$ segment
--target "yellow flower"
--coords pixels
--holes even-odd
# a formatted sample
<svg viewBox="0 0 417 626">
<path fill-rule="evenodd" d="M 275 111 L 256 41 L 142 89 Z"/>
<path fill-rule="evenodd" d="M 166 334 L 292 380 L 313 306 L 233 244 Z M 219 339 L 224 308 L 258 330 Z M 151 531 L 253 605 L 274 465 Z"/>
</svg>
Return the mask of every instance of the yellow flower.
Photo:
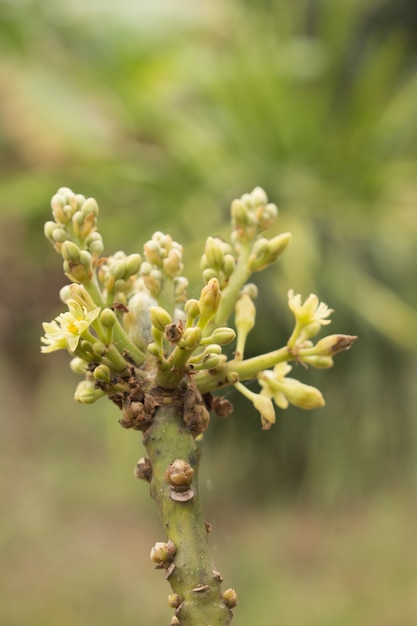
<svg viewBox="0 0 417 626">
<path fill-rule="evenodd" d="M 62 349 L 67 349 L 71 352 L 75 352 L 78 346 L 79 341 L 82 335 L 88 331 L 90 325 L 98 316 L 100 312 L 100 306 L 89 311 L 74 300 L 70 299 L 66 302 L 70 311 L 58 315 L 51 323 L 43 323 L 43 328 L 45 332 L 45 336 L 41 338 L 42 343 L 47 344 L 41 347 L 41 352 L 46 353 Z"/>
<path fill-rule="evenodd" d="M 294 314 L 296 321 L 296 326 L 292 335 L 288 343 L 289 347 L 293 347 L 297 341 L 302 342 L 316 335 L 320 330 L 321 326 L 330 324 L 331 320 L 327 319 L 333 311 L 323 302 L 319 302 L 318 297 L 314 294 L 310 294 L 308 298 L 302 303 L 301 294 L 294 294 L 292 288 L 288 293 L 288 305 Z"/>
<path fill-rule="evenodd" d="M 261 395 L 272 398 L 277 406 L 285 410 L 290 403 L 300 408 L 307 409 L 312 409 L 324 406 L 325 402 L 323 397 L 320 391 L 314 387 L 305 384 L 295 379 L 286 377 L 286 374 L 290 372 L 292 368 L 286 363 L 280 363 L 275 366 L 274 370 L 268 370 L 261 372 L 257 377 L 262 388 Z"/>
</svg>

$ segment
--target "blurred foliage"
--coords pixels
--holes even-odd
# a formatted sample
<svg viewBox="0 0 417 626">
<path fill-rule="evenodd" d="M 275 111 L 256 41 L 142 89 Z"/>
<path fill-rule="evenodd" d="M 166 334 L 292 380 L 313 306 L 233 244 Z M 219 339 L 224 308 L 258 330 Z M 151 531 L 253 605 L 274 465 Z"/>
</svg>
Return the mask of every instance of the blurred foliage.
<svg viewBox="0 0 417 626">
<path fill-rule="evenodd" d="M 230 199 L 260 184 L 281 207 L 281 229 L 294 232 L 294 243 L 279 267 L 269 272 L 260 285 L 262 304 L 252 343 L 257 352 L 271 348 L 270 336 L 285 342 L 287 329 L 286 292 L 289 287 L 305 294 L 314 291 L 335 310 L 333 329 L 360 335 L 360 340 L 321 384 L 328 406 L 308 416 L 292 408 L 267 437 L 258 430 L 258 420 L 237 415 L 227 423 L 217 423 L 208 435 L 208 445 L 216 450 L 214 473 L 225 476 L 225 493 L 239 492 L 254 474 L 266 477 L 253 493 L 266 500 L 273 484 L 275 494 L 331 501 L 353 497 L 386 484 L 407 485 L 414 480 L 417 439 L 416 402 L 417 292 L 416 288 L 417 232 L 415 167 L 417 159 L 417 51 L 415 41 L 416 8 L 414 2 L 304 0 L 290 5 L 284 2 L 171 2 L 135 3 L 128 0 L 95 2 L 39 0 L 0 0 L 0 130 L 2 262 L 0 326 L 5 375 L 11 390 L 19 388 L 32 402 L 51 373 L 37 354 L 41 320 L 51 319 L 58 305 L 57 288 L 64 282 L 57 259 L 42 237 L 43 222 L 49 218 L 48 199 L 61 184 L 97 198 L 102 208 L 100 219 L 107 250 L 136 251 L 155 229 L 166 230 L 185 245 L 192 287 L 199 281 L 199 256 L 207 234 L 226 234 Z M 243 472 L 224 473 L 233 458 L 246 459 Z M 314 385 L 316 373 L 307 371 L 304 379 Z"/>
</svg>

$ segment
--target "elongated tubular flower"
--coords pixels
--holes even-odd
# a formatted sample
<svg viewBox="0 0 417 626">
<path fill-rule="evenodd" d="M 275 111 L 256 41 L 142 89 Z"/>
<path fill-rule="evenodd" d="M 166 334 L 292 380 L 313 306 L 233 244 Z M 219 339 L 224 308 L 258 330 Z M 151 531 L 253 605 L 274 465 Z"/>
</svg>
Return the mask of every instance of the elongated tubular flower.
<svg viewBox="0 0 417 626">
<path fill-rule="evenodd" d="M 261 372 L 258 376 L 258 380 L 262 388 L 261 394 L 274 399 L 275 404 L 279 407 L 283 409 L 287 408 L 289 403 L 300 408 L 306 409 L 310 409 L 322 407 L 325 403 L 322 395 L 320 391 L 314 387 L 300 382 L 296 379 L 286 377 L 286 374 L 290 372 L 292 368 L 286 363 L 280 363 L 275 366 L 274 370 L 268 370 Z"/>
<path fill-rule="evenodd" d="M 46 335 L 40 339 L 45 345 L 41 347 L 41 352 L 46 353 L 62 349 L 67 349 L 71 352 L 75 352 L 78 346 L 81 336 L 87 332 L 91 324 L 98 316 L 100 312 L 100 307 L 97 307 L 92 310 L 88 311 L 86 307 L 82 306 L 74 300 L 70 299 L 66 302 L 70 311 L 58 315 L 52 322 L 42 324 Z"/>
</svg>

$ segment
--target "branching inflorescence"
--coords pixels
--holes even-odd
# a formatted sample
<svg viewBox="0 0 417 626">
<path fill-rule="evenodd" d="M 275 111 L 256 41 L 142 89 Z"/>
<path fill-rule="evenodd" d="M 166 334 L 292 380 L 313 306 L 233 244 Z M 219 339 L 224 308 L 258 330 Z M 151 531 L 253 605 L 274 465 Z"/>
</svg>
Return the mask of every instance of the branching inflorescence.
<svg viewBox="0 0 417 626">
<path fill-rule="evenodd" d="M 220 594 L 221 577 L 208 557 L 204 565 L 193 565 L 193 550 L 206 554 L 205 538 L 196 529 L 200 522 L 197 479 L 198 449 L 195 440 L 208 428 L 210 411 L 226 417 L 234 409 L 229 401 L 214 392 L 230 385 L 251 401 L 260 414 L 262 429 L 269 429 L 276 420 L 274 405 L 284 410 L 290 404 L 306 409 L 321 407 L 325 402 L 319 390 L 288 376 L 293 362 L 322 369 L 332 367 L 334 355 L 350 347 L 356 336 L 333 334 L 314 342 L 322 327 L 329 324 L 332 311 L 312 293 L 305 301 L 291 290 L 288 295 L 288 305 L 294 317 L 294 327 L 287 344 L 268 353 L 245 359 L 246 340 L 255 323 L 257 287 L 249 282 L 251 275 L 275 263 L 289 244 L 292 235 L 285 233 L 268 239 L 263 235 L 277 219 L 277 206 L 269 202 L 264 191 L 259 187 L 231 203 L 231 237 L 229 243 L 218 237 L 208 237 L 201 261 L 203 285 L 198 298 L 188 298 L 188 280 L 183 276 L 182 247 L 167 234 L 156 232 L 144 246 L 142 255 L 119 252 L 107 257 L 103 256 L 103 240 L 97 229 L 98 206 L 95 200 L 61 187 L 51 201 L 54 220 L 45 224 L 45 235 L 63 258 L 63 267 L 70 284 L 62 288 L 60 295 L 68 310 L 44 325 L 42 353 L 65 349 L 72 355 L 71 369 L 84 377 L 76 388 L 75 400 L 90 404 L 107 395 L 122 411 L 121 426 L 143 431 L 143 441 L 149 455 L 138 462 L 135 475 L 148 481 L 171 539 L 153 549 L 151 557 L 158 567 L 164 568 L 174 592 L 168 602 L 175 609 L 174 624 L 228 624 L 236 598 L 233 589 Z M 189 534 L 197 535 L 197 543 L 175 532 L 175 518 L 183 530 L 184 507 L 193 514 Z M 259 384 L 259 392 L 251 391 L 244 382 L 256 379 Z M 223 352 L 223 347 L 234 343 L 234 351 Z M 168 439 L 177 439 L 174 446 Z M 183 447 L 183 457 L 177 457 Z"/>
</svg>

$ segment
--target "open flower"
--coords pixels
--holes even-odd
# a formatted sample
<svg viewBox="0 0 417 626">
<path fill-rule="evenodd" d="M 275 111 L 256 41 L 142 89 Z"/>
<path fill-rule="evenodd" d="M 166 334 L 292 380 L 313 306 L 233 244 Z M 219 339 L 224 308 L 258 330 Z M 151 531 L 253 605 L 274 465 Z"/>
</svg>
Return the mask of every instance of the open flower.
<svg viewBox="0 0 417 626">
<path fill-rule="evenodd" d="M 41 338 L 42 343 L 47 344 L 41 347 L 41 351 L 46 353 L 62 349 L 67 349 L 71 352 L 75 352 L 78 346 L 81 336 L 87 332 L 91 324 L 98 316 L 100 312 L 100 306 L 89 311 L 74 300 L 70 299 L 66 302 L 70 311 L 58 315 L 52 322 L 42 324 L 45 332 L 45 336 Z"/>
<path fill-rule="evenodd" d="M 302 303 L 301 294 L 294 294 L 292 288 L 288 293 L 288 306 L 293 312 L 296 319 L 296 325 L 293 333 L 288 343 L 289 347 L 293 347 L 297 341 L 302 342 L 316 335 L 320 330 L 321 326 L 330 324 L 331 320 L 327 319 L 333 311 L 323 302 L 319 302 L 318 297 L 314 294 L 310 294 L 308 298 Z"/>
<path fill-rule="evenodd" d="M 258 380 L 262 388 L 261 395 L 272 398 L 277 406 L 285 410 L 290 403 L 300 408 L 307 409 L 312 409 L 321 407 L 326 404 L 320 391 L 314 387 L 302 383 L 296 379 L 286 377 L 286 374 L 290 372 L 292 367 L 286 363 L 280 363 L 275 366 L 273 370 L 268 370 L 261 372 L 258 376 Z"/>
</svg>

